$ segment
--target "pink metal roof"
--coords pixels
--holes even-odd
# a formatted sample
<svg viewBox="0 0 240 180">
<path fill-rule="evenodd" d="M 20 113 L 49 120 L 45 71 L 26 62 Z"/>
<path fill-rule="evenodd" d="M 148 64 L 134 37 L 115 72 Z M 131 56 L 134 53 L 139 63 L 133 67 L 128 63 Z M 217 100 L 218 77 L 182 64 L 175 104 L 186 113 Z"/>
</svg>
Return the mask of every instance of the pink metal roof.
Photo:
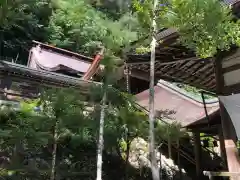
<svg viewBox="0 0 240 180">
<path fill-rule="evenodd" d="M 164 118 L 164 120 L 169 122 L 174 121 L 180 122 L 182 126 L 187 126 L 195 122 L 204 118 L 205 117 L 205 113 L 203 103 L 197 101 L 173 89 L 162 83 L 158 83 L 158 84 L 155 88 L 155 108 L 156 114 L 157 116 L 157 112 L 168 111 L 173 112 L 167 115 L 167 119 Z M 137 103 L 141 106 L 149 110 L 149 90 L 146 90 L 136 95 Z M 217 101 L 213 102 L 206 105 L 208 114 L 210 115 L 219 109 L 219 105 Z"/>
<path fill-rule="evenodd" d="M 87 62 L 79 58 L 68 56 L 67 55 L 58 53 L 51 50 L 42 48 L 37 46 L 38 47 L 33 47 L 30 51 L 30 53 L 28 65 L 30 68 L 47 70 L 48 71 L 54 71 L 63 70 L 63 69 L 71 71 L 75 71 L 79 73 L 86 73 L 91 64 L 90 63 L 92 62 Z"/>
</svg>

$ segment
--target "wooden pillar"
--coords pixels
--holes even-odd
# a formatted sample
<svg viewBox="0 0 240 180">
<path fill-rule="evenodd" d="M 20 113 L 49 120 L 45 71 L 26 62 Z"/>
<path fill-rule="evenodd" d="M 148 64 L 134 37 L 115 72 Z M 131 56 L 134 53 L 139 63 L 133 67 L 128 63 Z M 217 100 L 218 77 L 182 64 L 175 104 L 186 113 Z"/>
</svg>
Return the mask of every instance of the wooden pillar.
<svg viewBox="0 0 240 180">
<path fill-rule="evenodd" d="M 218 129 L 218 134 L 220 145 L 220 155 L 223 160 L 224 171 L 225 170 L 227 170 L 228 169 L 227 164 L 226 150 L 225 147 L 224 138 L 222 128 L 222 126 L 219 126 Z"/>
<path fill-rule="evenodd" d="M 178 159 L 177 157 L 178 161 L 178 165 L 180 172 L 179 170 L 180 179 L 182 179 L 183 178 L 182 169 L 180 158 L 180 140 L 178 137 L 177 144 L 177 155 Z"/>
<path fill-rule="evenodd" d="M 239 172 L 240 168 L 240 165 L 237 154 L 237 150 L 236 143 L 235 145 L 234 141 L 236 138 L 236 134 L 232 125 L 231 119 L 229 118 L 227 113 L 224 107 L 220 101 L 220 107 L 221 121 L 223 134 L 224 140 L 224 144 L 226 151 L 226 159 L 228 167 L 228 171 L 231 172 Z M 215 66 L 215 70 L 217 90 L 217 94 L 219 95 L 229 95 L 229 91 L 228 94 L 225 93 L 225 86 L 224 73 L 222 64 L 224 57 L 226 57 L 230 54 L 224 54 L 223 52 L 219 52 L 221 53 L 218 53 L 214 62 Z M 231 178 L 231 180 L 236 180 L 233 178 Z"/>
<path fill-rule="evenodd" d="M 195 154 L 196 170 L 196 180 L 200 180 L 201 178 L 201 173 L 202 175 L 201 168 L 201 147 L 200 134 L 198 130 L 197 130 L 193 133 L 194 139 L 194 148 Z"/>
<path fill-rule="evenodd" d="M 229 173 L 230 172 L 239 172 L 240 170 L 240 164 L 237 147 L 235 143 L 236 138 L 236 134 L 233 126 L 231 120 L 226 112 L 226 111 L 222 104 L 220 102 L 220 107 L 222 122 L 222 127 L 224 139 L 224 146 L 225 144 L 227 163 Z M 233 177 L 229 179 L 232 180 L 238 180 L 238 179 Z"/>
</svg>

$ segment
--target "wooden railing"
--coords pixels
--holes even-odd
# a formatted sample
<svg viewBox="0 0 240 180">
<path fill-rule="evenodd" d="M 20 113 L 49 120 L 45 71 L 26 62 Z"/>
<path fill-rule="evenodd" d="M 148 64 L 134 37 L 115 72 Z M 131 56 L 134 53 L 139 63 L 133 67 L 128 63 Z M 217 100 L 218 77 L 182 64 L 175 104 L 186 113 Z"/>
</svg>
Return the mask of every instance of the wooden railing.
<svg viewBox="0 0 240 180">
<path fill-rule="evenodd" d="M 240 172 L 216 172 L 208 171 L 204 171 L 203 173 L 204 175 L 209 177 L 210 180 L 214 180 L 214 177 L 229 177 L 231 179 L 235 179 L 233 180 L 237 179 L 235 180 L 240 180 Z"/>
</svg>

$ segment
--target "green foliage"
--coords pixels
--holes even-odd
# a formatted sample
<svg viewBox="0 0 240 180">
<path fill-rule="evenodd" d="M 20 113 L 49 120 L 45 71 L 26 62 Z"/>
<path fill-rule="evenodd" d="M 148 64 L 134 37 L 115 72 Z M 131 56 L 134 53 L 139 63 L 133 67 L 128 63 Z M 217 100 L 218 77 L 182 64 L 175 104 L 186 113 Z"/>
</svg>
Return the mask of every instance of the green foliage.
<svg viewBox="0 0 240 180">
<path fill-rule="evenodd" d="M 132 15 L 130 11 L 131 1 L 127 2 L 123 2 L 115 1 L 111 3 L 106 0 L 101 2 L 102 6 L 93 6 L 92 1 L 76 0 L 39 0 L 27 1 L 21 0 L 17 1 L 10 0 L 1 1 L 0 12 L 0 33 L 1 47 L 0 56 L 8 57 L 13 59 L 17 59 L 19 63 L 26 63 L 29 49 L 33 39 L 44 42 L 49 42 L 55 45 L 92 56 L 96 51 L 100 45 L 104 45 L 107 50 L 111 50 L 112 54 L 119 56 L 121 52 L 121 47 L 124 46 L 130 42 L 137 39 L 139 28 L 140 27 L 136 16 Z M 117 8 L 116 12 L 113 7 L 113 6 Z"/>
<path fill-rule="evenodd" d="M 83 116 L 84 109 L 81 98 L 76 91 L 63 89 L 59 90 L 51 89 L 43 92 L 41 98 L 38 100 L 30 101 L 21 103 L 21 109 L 17 112 L 12 109 L 11 111 L 12 115 L 8 114 L 9 115 L 7 121 L 1 123 L 1 151 L 7 151 L 11 152 L 17 144 L 20 149 L 15 156 L 19 156 L 18 153 L 25 156 L 28 152 L 40 154 L 42 150 L 52 145 L 53 139 L 53 128 L 57 120 L 58 122 L 58 135 L 57 139 L 58 143 L 59 143 L 68 137 L 73 137 L 73 140 L 80 137 L 82 141 L 86 139 L 88 135 L 86 131 L 88 127 L 84 127 L 88 119 Z M 16 164 L 17 160 L 11 161 L 11 165 L 9 168 L 13 167 L 16 168 L 26 168 L 23 164 L 24 159 L 21 158 L 18 158 L 19 165 L 17 167 Z M 39 104 L 41 107 L 41 112 L 34 112 L 32 108 Z M 39 171 L 42 169 L 40 167 Z M 28 171 L 29 169 L 25 170 Z"/>
<path fill-rule="evenodd" d="M 161 22 L 161 16 L 163 16 L 167 10 L 168 9 L 167 6 L 164 5 L 168 3 L 168 1 L 166 0 L 159 0 L 158 3 L 157 9 L 154 12 L 153 9 L 153 1 L 151 0 L 145 0 L 141 1 L 137 0 L 134 0 L 133 6 L 138 15 L 139 22 L 141 22 L 142 26 L 149 31 L 151 31 L 152 27 L 151 28 L 153 16 L 154 18 L 154 15 L 157 23 L 157 28 L 158 30 L 164 27 L 162 23 Z"/>
<path fill-rule="evenodd" d="M 240 149 L 240 141 L 238 139 L 237 144 L 237 148 Z"/>
<path fill-rule="evenodd" d="M 86 118 L 85 118 L 83 113 L 85 109 L 84 107 L 83 100 L 81 96 L 79 96 L 77 91 L 72 89 L 49 89 L 41 94 L 41 104 L 42 110 L 40 114 L 44 117 L 45 117 L 45 123 L 48 125 L 44 128 L 50 128 L 49 131 L 51 131 L 54 126 L 56 121 L 58 122 L 58 127 L 57 125 L 58 131 L 58 139 L 59 139 L 66 136 L 77 134 L 79 133 L 81 135 L 86 132 L 86 129 L 81 129 L 86 123 Z"/>
<path fill-rule="evenodd" d="M 191 95 L 195 98 L 200 100 L 201 101 L 202 101 L 201 92 L 203 90 L 196 88 L 195 87 L 180 83 L 172 83 L 174 84 L 178 87 L 179 87 L 187 93 L 189 93 L 189 95 Z M 206 93 L 204 93 L 204 98 L 208 100 L 216 98 L 217 97 L 215 97 L 212 95 L 210 95 Z"/>
<path fill-rule="evenodd" d="M 195 51 L 197 55 L 203 58 L 212 57 L 218 52 L 218 50 L 222 51 L 227 50 L 233 45 L 240 45 L 240 23 L 234 19 L 230 8 L 222 4 L 217 0 L 167 0 L 169 1 L 160 0 L 158 8 L 155 13 L 159 31 L 161 28 L 175 28 L 180 35 L 179 39 L 180 43 L 189 48 Z M 143 27 L 150 29 L 151 21 L 153 15 L 152 8 L 152 4 L 153 4 L 151 0 L 146 0 L 143 2 L 135 1 L 134 6 L 138 13 L 138 16 Z"/>
<path fill-rule="evenodd" d="M 111 49 L 112 52 L 117 53 L 119 52 L 121 47 L 133 40 L 137 39 L 136 33 L 129 30 L 116 21 L 110 20 L 104 13 L 97 11 L 83 0 L 79 1 L 73 0 L 68 1 L 64 0 L 59 0 L 59 8 L 53 14 L 49 25 L 50 37 L 50 41 L 56 45 L 71 49 L 75 51 L 90 54 L 94 53 L 96 49 L 99 45 L 103 45 L 107 49 Z"/>
<path fill-rule="evenodd" d="M 118 20 L 121 16 L 125 14 L 131 10 L 131 0 L 89 0 L 89 3 L 98 10 L 104 13 L 110 18 L 116 20 Z"/>
<path fill-rule="evenodd" d="M 45 144 L 46 145 L 47 144 L 47 140 L 50 136 L 44 132 L 40 132 L 36 129 L 34 127 L 38 124 L 39 124 L 38 120 L 39 119 L 33 118 L 37 120 L 32 120 L 33 114 L 29 112 L 24 110 L 23 111 L 15 112 L 12 108 L 11 111 L 11 115 L 10 113 L 7 120 L 6 118 L 6 121 L 1 123 L 0 135 L 1 137 L 1 151 L 4 152 L 11 152 L 14 147 L 18 149 L 16 153 L 23 153 L 23 148 L 27 151 L 33 151 Z M 13 159 L 11 163 L 11 165 L 13 165 L 17 162 Z"/>
<path fill-rule="evenodd" d="M 228 50 L 233 45 L 240 45 L 240 21 L 234 21 L 233 18 L 230 7 L 225 6 L 217 0 L 172 0 L 171 5 L 168 11 L 162 19 L 164 24 L 168 27 L 174 27 L 179 31 L 180 35 L 180 42 L 184 45 L 190 48 L 195 50 L 198 55 L 204 58 L 214 56 L 218 50 Z"/>
<path fill-rule="evenodd" d="M 144 54 L 150 52 L 150 47 L 145 47 L 141 45 L 141 46 L 135 49 L 136 54 Z"/>
<path fill-rule="evenodd" d="M 203 148 L 204 146 L 205 150 L 209 150 L 214 152 L 213 148 L 215 147 L 215 143 L 217 143 L 217 140 L 211 136 L 203 133 L 200 134 L 200 139 L 203 143 Z"/>
<path fill-rule="evenodd" d="M 156 130 L 157 137 L 156 138 L 158 142 L 161 142 L 163 140 L 167 141 L 170 137 L 172 142 L 177 142 L 178 140 L 186 135 L 186 131 L 185 133 L 181 128 L 181 125 L 179 123 L 175 122 L 174 122 L 170 124 L 165 123 L 161 122 L 160 121 L 157 125 Z"/>
<path fill-rule="evenodd" d="M 142 1 L 134 0 L 134 7 L 136 10 L 138 14 L 139 22 L 141 22 L 143 27 L 149 30 L 150 30 L 151 24 L 152 22 L 151 21 L 153 17 L 153 15 L 152 8 L 153 4 L 151 0 L 146 0 Z"/>
<path fill-rule="evenodd" d="M 99 127 L 99 119 L 100 105 L 103 93 L 107 90 L 108 95 L 106 118 L 104 129 L 105 156 L 116 156 L 115 151 L 119 151 L 119 144 L 123 140 L 128 143 L 135 137 L 140 136 L 144 138 L 148 138 L 148 122 L 145 114 L 135 108 L 134 100 L 130 95 L 119 92 L 112 88 L 108 88 L 108 85 L 116 82 L 116 69 L 120 62 L 121 48 L 137 38 L 143 32 L 140 26 L 137 17 L 130 12 L 126 13 L 128 11 L 130 2 L 114 1 L 115 5 L 111 4 L 107 1 L 97 7 L 82 0 L 59 0 L 55 1 L 51 4 L 48 0 L 32 1 L 1 1 L 0 14 L 7 18 L 0 17 L 0 38 L 6 51 L 0 55 L 15 57 L 19 52 L 24 62 L 28 59 L 24 55 L 29 48 L 30 42 L 33 38 L 42 41 L 48 41 L 58 46 L 70 49 L 74 51 L 81 52 L 91 55 L 102 45 L 105 49 L 105 54 L 104 58 L 101 62 L 105 67 L 102 80 L 103 86 L 94 87 L 89 98 L 79 96 L 77 91 L 70 89 L 49 89 L 41 93 L 40 99 L 21 102 L 20 110 L 16 111 L 10 107 L 4 107 L 0 112 L 0 137 L 1 153 L 6 153 L 10 161 L 3 167 L 10 171 L 14 167 L 20 169 L 15 178 L 16 179 L 47 179 L 48 177 L 52 156 L 54 139 L 54 129 L 57 128 L 57 175 L 65 178 L 69 173 L 75 178 L 72 174 L 80 173 L 85 174 L 90 172 L 91 176 L 95 166 L 96 142 L 98 138 L 97 134 Z M 37 106 L 41 106 L 41 111 L 37 112 L 32 109 Z M 82 154 L 89 152 L 94 153 L 90 158 Z M 117 5 L 116 14 L 113 9 L 108 8 Z M 120 161 L 123 157 L 118 153 Z M 85 103 L 85 99 L 90 100 Z M 34 174 L 34 178 L 29 176 Z M 84 179 L 81 175 L 80 179 Z M 123 174 L 120 170 L 120 175 Z"/>
<path fill-rule="evenodd" d="M 25 101 L 21 103 L 21 109 L 16 112 L 10 107 L 6 107 L 0 111 L 1 117 L 5 117 L 6 121 L 1 121 L 1 129 L 0 133 L 1 139 L 1 152 L 7 152 L 9 158 L 12 159 L 9 166 L 3 167 L 7 170 L 20 169 L 25 174 L 21 176 L 27 177 L 31 171 L 31 166 L 23 165 L 27 162 L 34 161 L 39 165 L 35 169 L 35 177 L 40 174 L 39 179 L 43 178 L 43 174 L 49 174 L 50 163 L 53 140 L 53 131 L 56 121 L 58 122 L 57 127 L 58 136 L 57 139 L 58 148 L 57 153 L 57 173 L 63 176 L 61 172 L 70 173 L 74 174 L 73 171 L 86 172 L 91 169 L 94 170 L 95 166 L 89 165 L 90 157 L 84 160 L 79 157 L 79 151 L 85 153 L 93 150 L 95 158 L 97 135 L 99 124 L 99 115 L 101 98 L 92 99 L 86 104 L 83 97 L 79 96 L 77 91 L 70 89 L 49 89 L 42 92 L 40 98 L 32 101 Z M 134 106 L 132 97 L 127 99 L 128 95 L 109 89 L 109 95 L 108 106 L 104 128 L 104 143 L 106 153 L 117 155 L 115 150 L 120 150 L 119 144 L 121 139 L 130 140 L 138 136 L 147 137 L 147 125 L 146 116 L 142 113 L 136 110 Z M 14 161 L 11 153 L 17 144 L 21 147 L 14 156 Z M 36 105 L 41 107 L 41 111 L 35 112 L 33 110 Z M 26 159 L 29 153 L 33 155 L 30 160 Z M 93 148 L 92 149 L 84 150 L 85 146 Z M 121 154 L 118 154 L 120 159 L 122 159 Z M 19 179 L 19 175 L 15 174 L 16 175 Z M 87 168 L 85 166 L 92 166 Z M 79 164 L 85 164 L 82 166 Z"/>
<path fill-rule="evenodd" d="M 118 22 L 121 26 L 126 28 L 132 31 L 132 32 L 136 32 L 140 36 L 141 36 L 143 32 L 144 34 L 144 29 L 142 28 L 141 27 L 140 23 L 139 23 L 137 14 L 135 13 L 128 12 L 121 16 L 121 17 L 118 21 Z"/>
<path fill-rule="evenodd" d="M 0 39 L 1 43 L 0 52 L 0 56 L 8 57 L 12 57 L 14 60 L 19 54 L 20 59 L 19 63 L 26 63 L 29 47 L 33 39 L 45 41 L 46 37 L 46 32 L 44 28 L 48 22 L 48 18 L 51 14 L 51 8 L 49 4 L 49 0 L 40 0 L 42 1 L 36 0 L 28 1 L 20 0 L 16 1 L 12 0 L 2 0 L 0 7 Z"/>
</svg>

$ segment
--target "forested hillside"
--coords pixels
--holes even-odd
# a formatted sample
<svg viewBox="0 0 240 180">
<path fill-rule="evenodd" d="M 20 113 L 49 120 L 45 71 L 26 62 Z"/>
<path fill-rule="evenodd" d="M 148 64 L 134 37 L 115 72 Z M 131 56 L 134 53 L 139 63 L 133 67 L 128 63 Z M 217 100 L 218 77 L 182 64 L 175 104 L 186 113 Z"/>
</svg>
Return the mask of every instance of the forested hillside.
<svg viewBox="0 0 240 180">
<path fill-rule="evenodd" d="M 102 44 L 116 54 L 120 52 L 120 48 L 132 41 L 137 40 L 140 36 L 149 34 L 150 17 L 151 7 L 151 0 L 142 1 L 144 2 L 133 0 L 33 0 L 29 1 L 25 0 L 1 0 L 0 5 L 0 56 L 16 59 L 18 56 L 18 62 L 26 64 L 28 52 L 32 40 L 50 43 L 57 46 L 88 55 L 92 55 L 96 46 Z M 224 8 L 216 0 L 205 0 L 203 4 L 199 1 L 173 0 L 171 8 L 167 6 L 167 0 L 163 0 L 160 2 L 166 2 L 166 5 L 162 4 L 157 14 L 157 21 L 158 29 L 165 27 L 174 27 L 179 30 L 181 43 L 194 50 L 201 56 L 212 56 L 219 49 L 228 49 L 230 43 L 238 44 L 239 40 L 239 22 L 235 22 L 231 21 L 230 9 L 226 7 Z M 216 16 L 220 17 L 217 19 L 211 19 Z M 201 27 L 194 30 L 193 27 Z M 200 18 L 196 18 L 196 13 Z"/>
<path fill-rule="evenodd" d="M 10 107 L 2 105 L 0 111 L 1 160 L 0 177 L 13 180 L 17 179 L 32 180 L 49 179 L 53 180 L 68 179 L 96 179 L 96 155 L 98 142 L 99 120 L 101 106 L 102 90 L 92 90 L 89 97 L 79 96 L 77 91 L 68 88 L 67 90 L 52 90 L 46 94 L 43 90 L 39 99 L 32 101 L 25 101 L 21 103 L 19 111 L 15 111 Z M 95 53 L 95 48 L 102 44 L 105 48 L 105 60 L 109 62 L 107 57 L 119 57 L 122 47 L 132 41 L 137 40 L 140 31 L 137 17 L 131 13 L 131 1 L 95 1 L 73 0 L 35 0 L 31 1 L 22 0 L 1 1 L 0 12 L 0 37 L 1 47 L 0 55 L 2 60 L 11 59 L 25 65 L 28 57 L 28 51 L 32 44 L 32 39 L 47 43 L 91 56 Z M 128 162 L 128 156 L 130 141 L 135 137 L 139 136 L 146 137 L 147 124 L 146 117 L 131 104 L 129 100 L 123 99 L 121 92 L 108 92 L 106 122 L 104 126 L 103 179 L 145 179 L 150 177 L 148 171 L 142 172 L 130 166 Z M 104 82 L 105 84 L 112 75 L 107 73 Z M 87 106 L 85 99 L 88 99 Z M 40 106 L 41 112 L 37 107 Z"/>
<path fill-rule="evenodd" d="M 17 1 L 11 0 L 5 0 L 0 2 L 0 40 L 1 44 L 0 52 L 0 56 L 16 59 L 18 56 L 18 63 L 26 63 L 28 54 L 29 47 L 31 47 L 32 40 L 36 40 L 49 43 L 61 47 L 77 52 L 86 54 L 92 56 L 94 52 L 94 48 L 100 44 L 104 44 L 107 48 L 111 48 L 113 52 L 118 53 L 121 46 L 123 46 L 129 42 L 137 39 L 139 30 L 139 25 L 136 16 L 131 13 L 131 1 L 110 1 L 106 0 L 102 1 L 88 0 L 90 1 L 78 0 L 34 0 L 30 1 L 22 0 Z"/>
<path fill-rule="evenodd" d="M 96 157 L 98 136 L 101 93 L 99 88 L 92 91 L 90 99 L 87 104 L 83 101 L 86 97 L 79 95 L 79 92 L 73 89 L 54 89 L 43 91 L 40 98 L 32 101 L 28 100 L 21 103 L 20 107 L 17 111 L 8 106 L 1 105 L 0 114 L 0 135 L 1 139 L 0 144 L 0 165 L 0 177 L 9 180 L 40 180 L 44 179 L 57 180 L 88 180 L 95 179 L 96 175 Z M 108 95 L 106 117 L 104 127 L 103 173 L 103 180 L 116 180 L 139 179 L 146 180 L 151 178 L 148 168 L 144 167 L 144 162 L 131 158 L 141 168 L 135 168 L 129 164 L 130 155 L 130 144 L 134 138 L 139 137 L 147 139 L 148 135 L 148 125 L 147 116 L 136 108 L 133 99 L 115 90 L 108 89 Z M 161 124 L 156 126 L 156 133 L 160 134 L 155 143 L 160 144 L 168 132 L 174 132 L 171 135 L 173 143 L 183 133 L 179 131 L 178 126 L 169 126 Z M 139 145 L 132 145 L 131 149 L 135 151 L 135 156 L 139 158 L 143 158 L 142 152 L 147 155 L 147 147 L 142 147 Z M 168 168 L 166 173 L 161 174 L 166 180 L 174 177 L 177 172 L 175 169 Z M 138 149 L 133 148 L 136 146 Z"/>
<path fill-rule="evenodd" d="M 178 123 L 171 123 L 155 120 L 154 97 L 155 45 L 162 42 L 156 39 L 156 33 L 163 28 L 175 28 L 179 35 L 179 43 L 193 50 L 199 57 L 207 58 L 215 56 L 218 51 L 228 50 L 234 45 L 240 45 L 240 22 L 233 17 L 230 8 L 221 4 L 216 0 L 94 0 L 0 0 L 0 54 L 1 60 L 8 60 L 23 64 L 27 63 L 29 49 L 32 45 L 32 40 L 36 40 L 90 56 L 95 54 L 100 45 L 104 47 L 104 57 L 101 62 L 105 65 L 104 71 L 101 77 L 102 86 L 95 86 L 84 96 L 80 96 L 81 89 L 43 89 L 39 93 L 39 98 L 32 100 L 21 100 L 19 109 L 15 109 L 10 105 L 0 105 L 0 177 L 9 180 L 67 180 L 76 179 L 87 180 L 91 179 L 102 180 L 148 180 L 152 178 L 147 167 L 153 167 L 152 162 L 161 161 L 161 156 L 155 157 L 155 145 L 158 149 L 167 141 L 177 146 L 186 140 L 190 144 L 187 134 L 183 131 Z M 129 47 L 129 43 L 146 36 L 151 37 L 141 46 L 145 53 L 151 53 L 150 94 L 151 100 L 149 118 L 139 107 L 131 96 L 109 86 L 116 84 L 116 61 L 122 58 L 123 47 Z M 160 162 L 160 174 L 158 170 L 158 164 L 154 162 L 155 166 L 151 171 L 157 175 L 154 179 L 161 174 L 162 179 L 173 179 L 182 178 L 182 173 L 170 167 L 166 174 L 162 169 L 166 170 Z M 134 139 L 140 137 L 146 140 L 151 138 L 150 155 L 148 145 L 139 148 L 139 143 L 133 147 L 131 143 Z M 180 151 L 176 150 L 175 154 L 180 168 Z M 134 168 L 129 163 L 132 157 L 139 168 Z M 163 118 L 168 117 L 168 112 L 163 111 L 159 117 Z M 195 88 L 184 86 L 188 91 L 195 92 Z M 171 151 L 171 145 L 168 152 L 170 158 Z M 120 88 L 126 90 L 126 84 Z M 187 166 L 189 172 L 194 170 Z M 99 177 L 95 174 L 100 171 Z M 149 40 L 153 39 L 151 45 Z M 131 151 L 135 151 L 132 156 Z M 136 155 L 138 150 L 140 155 Z"/>
</svg>

